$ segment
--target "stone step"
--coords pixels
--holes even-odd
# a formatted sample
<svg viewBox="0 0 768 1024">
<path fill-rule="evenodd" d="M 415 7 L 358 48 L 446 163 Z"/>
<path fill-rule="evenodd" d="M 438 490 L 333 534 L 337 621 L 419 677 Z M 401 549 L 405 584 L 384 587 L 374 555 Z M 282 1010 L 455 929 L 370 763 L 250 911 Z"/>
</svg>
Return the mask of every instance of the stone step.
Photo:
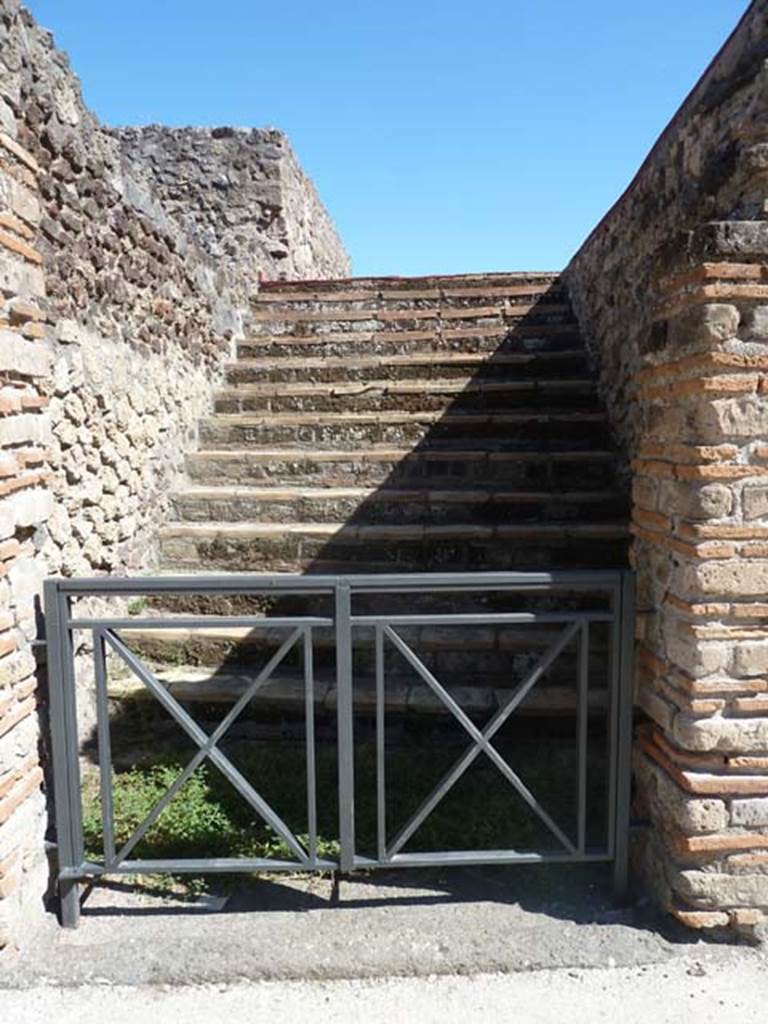
<svg viewBox="0 0 768 1024">
<path fill-rule="evenodd" d="M 161 556 L 166 569 L 198 570 L 202 564 L 209 570 L 283 572 L 426 571 L 498 570 L 590 567 L 625 564 L 627 527 L 624 521 L 558 524 L 533 524 L 357 525 L 345 523 L 169 523 L 160 530 Z"/>
<path fill-rule="evenodd" d="M 489 589 L 456 592 L 410 592 L 405 605 L 401 592 L 356 593 L 353 606 L 355 615 L 387 616 L 404 613 L 426 616 L 450 614 L 492 615 L 509 612 L 603 612 L 608 610 L 609 603 L 604 590 L 584 588 L 555 596 L 546 592 L 511 592 Z M 133 629 L 151 630 L 146 618 L 188 616 L 203 616 L 212 623 L 204 631 L 225 631 L 230 627 L 217 617 L 246 616 L 263 620 L 272 618 L 291 619 L 296 616 L 328 617 L 333 615 L 332 600 L 328 595 L 305 593 L 255 596 L 236 592 L 196 594 L 165 591 L 152 597 L 130 617 Z M 472 643 L 462 643 L 461 647 L 522 650 L 551 642 L 561 626 L 541 622 L 534 625 L 524 624 L 466 627 L 466 635 L 473 638 Z M 417 639 L 422 649 L 434 650 L 443 639 L 443 625 L 432 623 L 419 628 L 418 634 L 410 627 L 401 627 L 407 635 Z M 189 654 L 183 658 L 172 659 L 179 663 L 205 662 L 214 660 Z M 274 646 L 279 631 L 270 625 L 268 642 Z M 592 633 L 596 642 L 606 627 L 595 623 Z M 357 643 L 367 630 L 359 625 L 353 632 Z M 456 627 L 449 627 L 446 634 L 455 636 L 448 646 L 455 649 Z M 307 581 L 310 586 L 316 573 L 314 562 Z M 237 569 L 227 573 L 236 581 L 242 575 Z M 357 563 L 352 571 L 358 575 L 362 567 Z M 263 630 L 254 630 L 254 635 L 259 636 Z M 325 630 L 319 629 L 317 635 L 322 636 Z M 185 624 L 177 623 L 174 630 Z M 333 639 L 329 632 L 328 643 Z"/>
<path fill-rule="evenodd" d="M 481 307 L 504 304 L 565 304 L 566 308 L 570 308 L 568 291 L 558 283 L 524 283 L 505 286 L 501 284 L 445 287 L 436 286 L 346 289 L 337 291 L 302 289 L 291 292 L 262 290 L 252 299 L 251 306 L 254 311 L 280 313 L 284 305 L 287 312 L 302 311 L 306 308 L 328 310 L 380 309 L 386 311 L 405 307 L 415 309 L 431 308 L 451 310 L 464 304 Z"/>
<path fill-rule="evenodd" d="M 181 666 L 158 671 L 157 678 L 176 699 L 183 702 L 233 703 L 243 695 L 255 677 L 248 669 Z M 270 712 L 305 717 L 305 686 L 302 676 L 286 673 L 272 678 L 259 689 L 249 705 L 251 712 Z M 385 687 L 385 709 L 388 714 L 406 714 L 451 715 L 450 709 L 424 684 L 412 685 L 395 679 Z M 491 676 L 474 684 L 447 685 L 447 691 L 466 713 L 492 716 L 508 700 L 510 686 Z M 575 686 L 536 686 L 514 713 L 528 715 L 561 713 L 574 715 L 577 706 Z M 145 686 L 134 677 L 116 677 L 109 680 L 108 695 L 113 701 L 147 700 L 151 697 Z M 315 713 L 336 714 L 337 692 L 333 676 L 315 678 L 313 692 Z M 353 706 L 357 714 L 372 714 L 376 707 L 376 687 L 372 678 L 356 678 L 353 688 Z M 594 687 L 588 695 L 589 713 L 602 713 L 607 707 L 606 689 Z"/>
<path fill-rule="evenodd" d="M 349 383 L 267 383 L 243 385 L 218 391 L 215 396 L 215 411 L 224 414 L 263 412 L 329 412 L 430 411 L 461 408 L 474 410 L 540 407 L 548 403 L 570 408 L 594 408 L 596 392 L 593 380 L 582 378 L 563 380 L 476 380 L 471 377 L 466 378 L 398 381 L 374 380 Z"/>
<path fill-rule="evenodd" d="M 415 276 L 383 275 L 329 279 L 310 279 L 290 281 L 262 281 L 258 294 L 259 300 L 268 295 L 282 295 L 286 296 L 311 290 L 319 290 L 326 294 L 336 294 L 340 292 L 366 290 L 384 291 L 391 290 L 417 292 L 425 288 L 440 288 L 451 289 L 496 287 L 551 287 L 562 280 L 561 271 L 500 271 L 473 273 L 419 275 Z"/>
<path fill-rule="evenodd" d="M 539 521 L 554 523 L 592 516 L 597 507 L 603 517 L 626 515 L 625 497 L 614 490 L 533 491 L 455 488 L 450 490 L 346 487 L 213 487 L 189 487 L 171 496 L 172 513 L 177 520 L 191 522 L 242 522 L 262 519 L 281 523 L 296 522 L 336 522 L 409 524 L 505 523 Z"/>
<path fill-rule="evenodd" d="M 398 627 L 398 633 L 417 655 L 426 667 L 442 680 L 479 672 L 501 676 L 530 667 L 559 637 L 563 627 L 485 625 L 474 627 Z M 272 657 L 288 635 L 287 629 L 253 629 L 246 627 L 165 628 L 161 630 L 138 626 L 118 632 L 129 648 L 146 662 L 155 665 L 219 665 L 227 668 L 234 664 L 256 666 L 257 671 Z M 375 673 L 375 652 L 372 630 L 358 627 L 352 633 L 354 672 L 362 675 Z M 336 643 L 333 628 L 314 628 L 313 633 L 313 664 L 320 671 L 332 671 L 335 666 Z M 574 646 L 561 653 L 543 678 L 547 684 L 573 679 L 579 654 Z M 607 631 L 602 635 L 594 626 L 590 641 L 590 678 L 605 678 L 607 651 Z M 389 676 L 407 675 L 412 672 L 400 653 L 390 645 L 385 645 L 385 670 Z M 322 608 L 314 608 L 306 598 L 306 614 L 323 613 Z M 168 609 L 157 609 L 166 619 L 175 617 Z M 284 666 L 298 667 L 289 655 Z"/>
<path fill-rule="evenodd" d="M 483 352 L 417 351 L 403 354 L 385 355 L 274 357 L 243 359 L 226 366 L 226 380 L 234 385 L 264 382 L 345 382 L 374 380 L 445 379 L 457 377 L 482 380 L 502 377 L 506 380 L 577 376 L 583 376 L 586 365 L 586 354 L 581 347 L 557 351 L 523 352 L 492 354 Z"/>
<path fill-rule="evenodd" d="M 580 345 L 580 335 L 576 323 L 529 323 L 522 321 L 514 326 L 507 324 L 479 324 L 475 321 L 448 327 L 422 323 L 415 328 L 400 323 L 398 330 L 367 328 L 363 329 L 359 323 L 350 323 L 346 331 L 336 329 L 333 323 L 314 324 L 315 331 L 304 330 L 293 333 L 266 333 L 250 337 L 238 346 L 238 358 L 257 358 L 265 355 L 308 356 L 333 355 L 337 356 L 405 353 L 413 351 L 509 352 L 528 352 L 569 348 Z"/>
<path fill-rule="evenodd" d="M 198 451 L 186 454 L 186 471 L 191 480 L 201 484 L 247 484 L 261 482 L 339 486 L 376 486 L 383 483 L 476 484 L 514 485 L 531 488 L 543 488 L 611 485 L 615 479 L 615 454 L 606 450 L 542 450 L 510 452 L 451 449 L 368 448 L 344 451 L 283 448 Z"/>
<path fill-rule="evenodd" d="M 262 285 L 257 296 L 257 307 L 291 307 L 317 303 L 330 304 L 375 304 L 379 302 L 392 303 L 404 300 L 412 303 L 435 302 L 458 302 L 470 300 L 491 301 L 502 299 L 518 300 L 546 298 L 551 301 L 561 301 L 568 296 L 556 274 L 520 275 L 460 275 L 455 277 L 389 278 L 375 278 L 326 281 L 267 282 Z"/>
<path fill-rule="evenodd" d="M 251 445 L 306 445 L 329 448 L 356 448 L 368 444 L 401 446 L 406 445 L 452 446 L 494 448 L 498 450 L 512 450 L 515 446 L 531 448 L 544 442 L 549 444 L 563 440 L 591 447 L 604 447 L 607 439 L 605 413 L 574 411 L 453 413 L 441 411 L 422 412 L 375 412 L 273 413 L 266 415 L 218 415 L 200 420 L 200 448 L 242 448 Z"/>
<path fill-rule="evenodd" d="M 500 316 L 512 319 L 572 317 L 572 307 L 565 292 L 538 292 L 527 290 L 514 295 L 504 288 L 456 290 L 455 294 L 441 295 L 439 289 L 428 289 L 412 293 L 404 291 L 375 294 L 339 293 L 340 298 L 314 299 L 309 292 L 295 298 L 276 297 L 268 301 L 260 298 L 252 303 L 249 324 L 260 334 L 260 323 L 285 321 L 306 322 L 325 320 L 390 323 L 411 320 L 433 320 L 448 323 L 452 320 L 481 319 Z"/>
<path fill-rule="evenodd" d="M 370 304 L 356 302 L 334 303 L 304 303 L 303 307 L 286 309 L 256 304 L 249 317 L 249 330 L 253 335 L 311 333 L 330 329 L 341 331 L 366 329 L 375 330 L 408 330 L 426 326 L 451 328 L 460 324 L 513 325 L 522 322 L 529 323 L 572 322 L 573 316 L 570 304 L 543 300 L 531 301 L 498 297 L 491 298 L 466 298 L 462 300 L 430 300 L 416 301 L 404 298 L 397 301 L 377 301 Z"/>
</svg>

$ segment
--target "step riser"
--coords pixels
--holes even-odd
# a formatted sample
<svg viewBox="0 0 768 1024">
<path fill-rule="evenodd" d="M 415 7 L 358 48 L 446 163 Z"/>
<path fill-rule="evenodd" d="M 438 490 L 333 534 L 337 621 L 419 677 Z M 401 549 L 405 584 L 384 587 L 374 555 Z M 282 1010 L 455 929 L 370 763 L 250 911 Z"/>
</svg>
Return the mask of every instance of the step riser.
<svg viewBox="0 0 768 1024">
<path fill-rule="evenodd" d="M 272 364 L 254 367 L 244 363 L 234 364 L 227 368 L 226 379 L 231 385 L 266 383 L 340 383 L 367 382 L 371 380 L 392 381 L 468 378 L 474 381 L 498 381 L 582 377 L 586 375 L 586 358 L 582 352 L 555 358 L 525 357 L 511 362 L 495 361 L 491 354 L 483 362 L 448 360 L 411 363 L 396 363 L 378 362 L 374 365 L 307 365 L 306 361 L 294 366 L 285 366 L 276 361 Z"/>
<path fill-rule="evenodd" d="M 194 484 L 281 485 L 378 486 L 386 481 L 390 485 L 417 486 L 421 485 L 440 486 L 484 484 L 490 486 L 511 485 L 527 489 L 610 489 L 616 478 L 615 468 L 610 460 L 548 461 L 545 454 L 534 460 L 441 459 L 433 460 L 417 456 L 403 459 L 371 462 L 350 458 L 324 462 L 308 460 L 288 460 L 277 457 L 265 461 L 243 457 L 228 459 L 222 455 L 197 453 L 187 459 L 187 473 Z"/>
<path fill-rule="evenodd" d="M 464 447 L 498 445 L 500 451 L 544 443 L 555 446 L 563 441 L 603 448 L 608 443 L 605 423 L 588 420 L 542 421 L 532 419 L 511 423 L 477 422 L 459 423 L 438 421 L 431 423 L 366 423 L 356 422 L 323 424 L 266 422 L 259 424 L 218 423 L 204 420 L 200 426 L 201 448 L 240 448 L 250 446 L 290 445 L 338 449 L 356 449 L 364 445 L 407 446 L 422 444 Z"/>
<path fill-rule="evenodd" d="M 177 495 L 171 500 L 175 520 L 191 522 L 313 522 L 324 523 L 341 522 L 391 524 L 494 524 L 589 521 L 598 509 L 601 516 L 609 519 L 626 515 L 624 499 L 609 496 L 594 501 L 560 500 L 554 494 L 543 500 L 533 500 L 462 503 L 434 498 L 428 501 L 388 501 L 381 492 L 373 498 L 359 499 L 308 498 L 295 501 L 256 499 L 245 497 L 217 498 Z"/>
<path fill-rule="evenodd" d="M 290 536 L 272 539 L 237 540 L 221 536 L 216 539 L 164 537 L 160 545 L 165 567 L 188 571 L 199 570 L 202 564 L 209 570 L 268 572 L 343 571 L 424 571 L 425 566 L 436 572 L 562 568 L 590 568 L 626 564 L 626 542 L 581 539 L 506 541 L 477 541 L 470 543 L 446 539 L 408 542 L 339 541 Z"/>
<path fill-rule="evenodd" d="M 580 346 L 580 338 L 575 326 L 553 326 L 536 328 L 532 325 L 510 333 L 499 329 L 486 332 L 465 331 L 460 334 L 438 334 L 427 331 L 405 332 L 349 332 L 345 334 L 318 333 L 312 336 L 263 336 L 260 341 L 245 341 L 237 346 L 238 359 L 255 359 L 267 356 L 331 356 L 346 357 L 401 354 L 420 352 L 505 353 L 556 352 Z"/>
<path fill-rule="evenodd" d="M 485 412 L 534 408 L 540 412 L 543 406 L 555 406 L 559 409 L 594 409 L 594 392 L 591 386 L 578 385 L 571 388 L 561 385 L 540 383 L 534 388 L 511 388 L 503 391 L 483 391 L 475 387 L 465 391 L 429 393 L 423 389 L 411 392 L 388 391 L 375 389 L 356 395 L 345 393 L 335 395 L 326 393 L 294 395 L 272 395 L 250 394 L 245 391 L 220 394 L 215 401 L 215 412 L 227 415 L 242 413 L 359 412 L 412 412 L 469 411 Z"/>
</svg>

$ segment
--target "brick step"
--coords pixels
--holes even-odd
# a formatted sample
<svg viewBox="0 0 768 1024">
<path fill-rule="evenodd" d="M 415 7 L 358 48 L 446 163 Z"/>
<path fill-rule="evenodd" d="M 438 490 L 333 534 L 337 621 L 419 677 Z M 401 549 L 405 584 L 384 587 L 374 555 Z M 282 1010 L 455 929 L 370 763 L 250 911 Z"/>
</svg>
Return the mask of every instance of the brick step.
<svg viewBox="0 0 768 1024">
<path fill-rule="evenodd" d="M 461 408 L 476 410 L 540 407 L 547 403 L 570 408 L 594 408 L 596 396 L 595 385 L 590 379 L 553 380 L 481 381 L 466 377 L 449 380 L 420 380 L 402 381 L 372 380 L 354 383 L 268 383 L 243 385 L 218 391 L 215 396 L 215 412 L 226 414 L 264 412 L 329 412 L 430 411 Z"/>
<path fill-rule="evenodd" d="M 408 524 L 412 523 L 433 524 L 539 522 L 564 522 L 593 515 L 597 507 L 603 517 L 626 515 L 626 498 L 614 490 L 584 491 L 532 491 L 456 488 L 452 490 L 342 487 L 291 488 L 259 487 L 236 488 L 220 487 L 190 487 L 171 496 L 172 513 L 177 520 L 191 522 L 240 522 L 261 519 L 282 523 L 295 522 L 336 522 Z"/>
<path fill-rule="evenodd" d="M 256 358 L 266 355 L 301 356 L 344 355 L 367 355 L 416 351 L 495 352 L 530 352 L 544 349 L 557 350 L 580 345 L 580 335 L 576 323 L 535 324 L 522 322 L 513 327 L 506 325 L 481 325 L 473 323 L 438 328 L 423 324 L 417 329 L 384 330 L 362 329 L 357 325 L 346 331 L 333 330 L 333 325 L 318 325 L 327 329 L 323 331 L 253 335 L 238 345 L 238 358 Z"/>
<path fill-rule="evenodd" d="M 233 385 L 274 382 L 345 382 L 375 380 L 387 381 L 391 380 L 469 378 L 480 380 L 502 378 L 506 380 L 577 376 L 583 376 L 586 365 L 586 354 L 581 347 L 557 351 L 494 353 L 483 353 L 414 351 L 406 354 L 382 355 L 331 356 L 277 357 L 242 359 L 226 366 L 226 380 Z"/>
<path fill-rule="evenodd" d="M 560 567 L 593 567 L 623 564 L 626 554 L 627 525 L 623 521 L 589 523 L 505 525 L 452 524 L 440 525 L 355 525 L 343 523 L 169 523 L 160 530 L 161 556 L 166 569 L 199 570 L 203 564 L 208 570 L 286 572 L 424 571 L 494 570 Z"/>
<path fill-rule="evenodd" d="M 615 454 L 606 450 L 541 450 L 508 452 L 486 451 L 372 448 L 359 450 L 327 451 L 292 448 L 213 450 L 187 453 L 186 472 L 194 483 L 223 484 L 250 484 L 260 481 L 276 484 L 324 484 L 330 486 L 376 486 L 386 481 L 390 485 L 400 482 L 411 484 L 426 483 L 431 485 L 488 484 L 541 488 L 611 485 L 615 479 Z"/>
<path fill-rule="evenodd" d="M 181 666 L 158 671 L 157 677 L 176 699 L 184 702 L 233 703 L 240 698 L 255 678 L 246 668 L 225 670 L 215 667 L 191 667 Z M 302 676 L 286 673 L 274 677 L 259 689 L 249 705 L 250 712 L 270 712 L 305 717 L 305 688 Z M 385 708 L 388 714 L 451 715 L 450 709 L 425 685 L 394 680 L 388 682 L 385 691 Z M 485 684 L 446 686 L 450 695 L 468 714 L 491 715 L 505 704 L 510 689 L 503 678 L 486 677 Z M 571 686 L 536 686 L 517 709 L 516 714 L 573 714 L 576 709 L 576 689 Z M 110 678 L 108 686 L 109 698 L 119 701 L 145 700 L 151 697 L 145 686 L 134 677 Z M 315 680 L 313 695 L 316 713 L 336 714 L 337 692 L 333 677 L 319 675 Z M 353 689 L 353 705 L 357 714 L 371 714 L 376 708 L 376 684 L 372 678 L 356 678 Z M 604 712 L 608 705 L 606 689 L 594 687 L 587 696 L 590 713 Z"/>
<path fill-rule="evenodd" d="M 605 413 L 584 411 L 456 413 L 429 412 L 292 413 L 262 415 L 220 415 L 200 420 L 200 448 L 242 448 L 249 445 L 313 445 L 318 447 L 357 448 L 363 443 L 400 446 L 420 443 L 432 446 L 461 443 L 464 448 L 483 446 L 504 450 L 565 440 L 591 447 L 604 447 L 607 440 L 607 424 Z"/>
</svg>

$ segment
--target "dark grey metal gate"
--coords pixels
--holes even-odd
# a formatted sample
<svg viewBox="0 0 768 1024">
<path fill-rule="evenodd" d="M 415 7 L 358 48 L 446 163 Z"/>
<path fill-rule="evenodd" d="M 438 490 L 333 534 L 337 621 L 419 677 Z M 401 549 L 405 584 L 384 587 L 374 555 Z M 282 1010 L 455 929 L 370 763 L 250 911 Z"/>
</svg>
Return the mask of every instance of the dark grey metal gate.
<svg viewBox="0 0 768 1024">
<path fill-rule="evenodd" d="M 51 731 L 62 923 L 73 928 L 79 921 L 81 880 L 107 874 L 351 870 L 362 868 L 546 862 L 612 862 L 617 892 L 626 887 L 632 702 L 631 665 L 634 629 L 633 574 L 625 571 L 327 576 L 250 575 L 49 580 L 45 585 Z M 213 625 L 285 631 L 285 640 L 213 731 L 208 734 L 119 637 L 120 629 L 204 628 Z M 121 659 L 199 748 L 184 770 L 128 841 L 118 849 L 114 837 L 109 713 L 106 666 L 107 651 Z M 307 774 L 308 841 L 304 844 L 218 747 L 226 732 L 296 644 L 303 647 Z M 578 762 L 576 832 L 572 837 L 555 821 L 495 747 L 494 737 L 569 643 L 578 642 L 577 703 Z M 470 744 L 414 814 L 390 837 L 386 819 L 385 735 L 385 645 L 392 644 L 465 730 Z M 399 633 L 405 626 L 526 625 L 543 622 L 559 629 L 554 640 L 482 729 L 477 726 Z M 287 845 L 295 859 L 216 858 L 152 860 L 130 859 L 132 851 L 199 765 L 208 758 Z M 403 853 L 406 843 L 481 753 L 487 756 L 561 847 L 554 851 L 479 850 Z M 85 598 L 156 596 L 161 595 L 325 595 L 333 600 L 331 616 L 265 617 L 261 616 L 103 617 L 73 611 L 73 600 Z M 315 752 L 313 636 L 319 628 L 335 630 L 338 741 L 339 857 L 331 859 L 318 856 Z M 373 632 L 375 646 L 377 845 L 376 856 L 362 856 L 356 850 L 352 633 L 361 627 Z M 395 594 L 405 607 L 418 594 L 514 593 L 554 594 L 598 590 L 606 596 L 606 610 L 527 611 L 465 614 L 353 614 L 353 596 Z M 587 846 L 587 733 L 590 626 L 607 623 L 610 639 L 608 686 L 608 808 L 604 842 L 597 847 Z M 76 698 L 74 633 L 85 630 L 92 638 L 104 853 L 101 862 L 85 860 Z"/>
</svg>

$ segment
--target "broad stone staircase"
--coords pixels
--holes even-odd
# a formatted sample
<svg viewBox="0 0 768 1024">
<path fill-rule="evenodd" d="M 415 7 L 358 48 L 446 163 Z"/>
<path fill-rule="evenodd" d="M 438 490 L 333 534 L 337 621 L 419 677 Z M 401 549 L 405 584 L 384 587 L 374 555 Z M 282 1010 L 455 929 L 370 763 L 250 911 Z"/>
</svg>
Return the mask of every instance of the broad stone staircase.
<svg viewBox="0 0 768 1024">
<path fill-rule="evenodd" d="M 163 571 L 225 571 L 339 573 L 622 567 L 626 560 L 626 497 L 619 485 L 605 418 L 563 284 L 555 274 L 490 274 L 453 277 L 356 279 L 347 281 L 272 283 L 263 286 L 254 307 L 251 336 L 241 344 L 215 401 L 215 414 L 200 423 L 199 449 L 187 456 L 188 483 L 172 497 L 174 519 L 161 532 Z M 258 648 L 274 649 L 275 640 L 225 628 L 195 638 L 181 630 L 165 636 L 136 632 L 131 641 L 162 670 L 162 677 L 180 697 L 210 701 L 234 699 L 249 676 L 242 663 Z M 491 628 L 471 650 L 435 630 L 418 638 L 436 670 L 461 679 L 466 707 L 491 709 L 511 651 L 527 641 Z M 301 708 L 301 681 L 289 675 L 265 688 L 258 700 L 274 709 Z M 573 706 L 553 678 L 550 699 L 537 687 L 529 710 Z M 334 694 L 330 659 L 318 676 L 318 702 L 331 709 Z M 400 698 L 403 707 L 439 710 L 439 703 L 405 685 Z M 134 693 L 127 682 L 116 687 L 115 696 Z M 362 662 L 362 700 L 368 663 Z"/>
</svg>

